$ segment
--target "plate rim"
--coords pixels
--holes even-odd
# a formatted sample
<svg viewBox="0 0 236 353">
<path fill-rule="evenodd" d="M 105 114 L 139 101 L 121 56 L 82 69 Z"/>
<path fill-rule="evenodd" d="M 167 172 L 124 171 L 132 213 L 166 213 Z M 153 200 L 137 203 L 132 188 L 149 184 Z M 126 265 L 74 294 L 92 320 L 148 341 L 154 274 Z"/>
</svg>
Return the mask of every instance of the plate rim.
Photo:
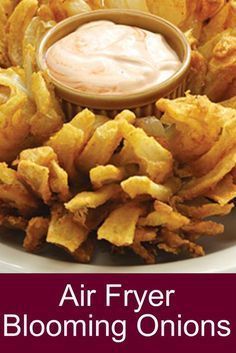
<svg viewBox="0 0 236 353">
<path fill-rule="evenodd" d="M 141 274 L 154 273 L 164 274 L 169 273 L 236 273 L 236 245 L 206 255 L 200 258 L 186 259 L 152 265 L 107 266 L 106 265 L 86 264 L 81 264 L 70 262 L 61 262 L 56 259 L 46 258 L 41 255 L 26 253 L 17 248 L 14 248 L 4 244 L 1 245 L 0 273 L 54 273 L 52 274 L 61 273 L 81 274 L 98 273 L 128 273 L 132 274 L 139 273 Z M 9 262 L 9 258 L 15 260 Z"/>
</svg>

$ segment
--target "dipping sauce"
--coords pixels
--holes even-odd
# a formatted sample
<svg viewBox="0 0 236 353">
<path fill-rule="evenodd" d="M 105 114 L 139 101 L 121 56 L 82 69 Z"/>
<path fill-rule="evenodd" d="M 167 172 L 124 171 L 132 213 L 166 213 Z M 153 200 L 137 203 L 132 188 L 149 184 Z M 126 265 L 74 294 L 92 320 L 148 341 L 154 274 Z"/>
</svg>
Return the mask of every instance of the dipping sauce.
<svg viewBox="0 0 236 353">
<path fill-rule="evenodd" d="M 163 36 L 137 27 L 116 24 L 110 21 L 94 21 L 80 27 L 74 32 L 68 35 L 55 43 L 47 50 L 45 60 L 51 75 L 61 83 L 80 92 L 91 94 L 92 93 L 102 95 L 106 94 L 113 95 L 134 94 L 149 89 L 163 82 L 172 76 L 181 67 L 181 62 L 176 52 L 172 49 Z"/>
</svg>

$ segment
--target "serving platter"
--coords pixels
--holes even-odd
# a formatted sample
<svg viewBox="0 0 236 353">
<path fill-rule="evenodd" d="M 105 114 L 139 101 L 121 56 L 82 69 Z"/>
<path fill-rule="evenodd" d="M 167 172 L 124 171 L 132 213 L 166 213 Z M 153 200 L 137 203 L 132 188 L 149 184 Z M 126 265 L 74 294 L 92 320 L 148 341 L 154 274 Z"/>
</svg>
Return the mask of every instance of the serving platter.
<svg viewBox="0 0 236 353">
<path fill-rule="evenodd" d="M 206 251 L 206 256 L 200 258 L 188 259 L 167 256 L 166 254 L 159 254 L 158 263 L 154 265 L 143 265 L 138 258 L 130 253 L 126 255 L 111 254 L 105 243 L 100 243 L 91 264 L 80 264 L 72 262 L 70 256 L 65 255 L 64 251 L 54 247 L 50 246 L 38 254 L 30 254 L 25 252 L 22 247 L 23 236 L 16 232 L 11 232 L 1 229 L 0 234 L 0 272 L 3 273 L 231 273 L 236 272 L 236 210 L 227 216 L 222 218 L 215 218 L 214 220 L 221 222 L 225 225 L 225 232 L 220 236 L 202 239 L 200 242 L 204 247 Z"/>
</svg>

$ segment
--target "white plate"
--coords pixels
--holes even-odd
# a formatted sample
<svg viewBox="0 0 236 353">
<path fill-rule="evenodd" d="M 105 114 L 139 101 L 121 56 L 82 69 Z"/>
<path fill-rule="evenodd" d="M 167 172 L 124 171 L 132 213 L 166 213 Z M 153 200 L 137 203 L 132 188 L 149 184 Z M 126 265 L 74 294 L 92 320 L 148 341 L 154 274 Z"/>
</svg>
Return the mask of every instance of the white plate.
<svg viewBox="0 0 236 353">
<path fill-rule="evenodd" d="M 65 255 L 63 251 L 54 247 L 50 247 L 41 254 L 37 255 L 26 253 L 22 248 L 22 236 L 16 233 L 11 233 L 1 230 L 0 243 L 0 272 L 6 273 L 223 273 L 236 272 L 236 210 L 228 216 L 218 219 L 225 224 L 225 233 L 218 237 L 205 238 L 201 241 L 207 253 L 205 257 L 175 261 L 163 255 L 159 257 L 159 263 L 155 265 L 147 265 L 137 264 L 137 258 L 131 254 L 127 256 L 110 254 L 106 247 L 102 244 L 98 250 L 92 263 L 87 265 L 79 264 L 71 262 L 69 256 Z"/>
</svg>

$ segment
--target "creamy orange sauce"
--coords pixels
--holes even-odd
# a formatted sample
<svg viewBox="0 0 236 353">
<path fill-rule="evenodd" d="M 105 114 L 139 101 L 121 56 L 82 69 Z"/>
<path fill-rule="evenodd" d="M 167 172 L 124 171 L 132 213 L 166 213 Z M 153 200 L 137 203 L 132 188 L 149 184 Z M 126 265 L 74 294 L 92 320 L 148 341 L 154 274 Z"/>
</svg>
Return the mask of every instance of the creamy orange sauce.
<svg viewBox="0 0 236 353">
<path fill-rule="evenodd" d="M 115 95 L 136 93 L 143 91 L 163 82 L 172 76 L 181 66 L 181 62 L 174 50 L 172 49 L 163 36 L 140 28 L 129 26 L 116 24 L 110 21 L 94 21 L 80 27 L 74 32 L 59 40 L 48 49 L 45 60 L 52 76 L 62 83 L 81 92 L 90 93 Z"/>
</svg>

